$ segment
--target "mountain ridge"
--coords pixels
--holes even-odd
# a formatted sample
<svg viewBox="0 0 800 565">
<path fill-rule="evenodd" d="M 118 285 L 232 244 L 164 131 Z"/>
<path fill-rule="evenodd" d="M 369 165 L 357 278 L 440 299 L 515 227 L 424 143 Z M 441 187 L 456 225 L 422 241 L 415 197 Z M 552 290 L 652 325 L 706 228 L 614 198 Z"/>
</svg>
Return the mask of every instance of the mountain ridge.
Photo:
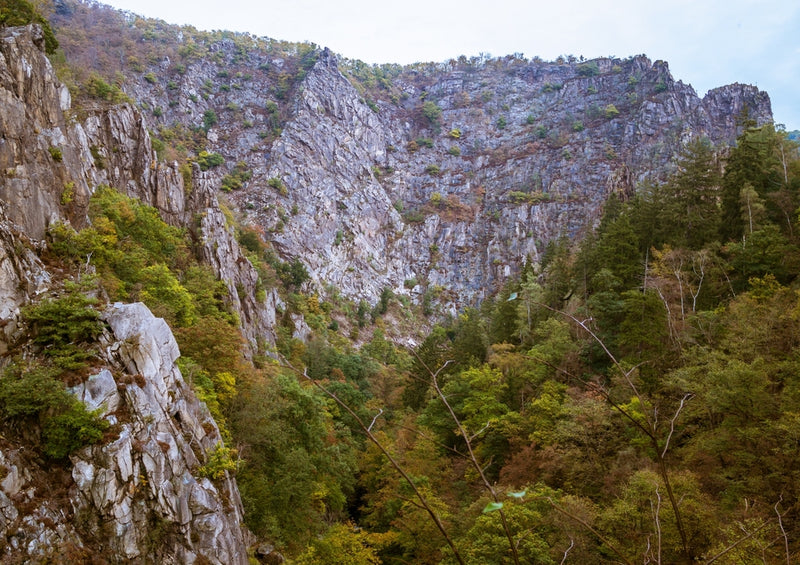
<svg viewBox="0 0 800 565">
<path fill-rule="evenodd" d="M 673 79 L 666 62 L 636 56 L 625 59 L 560 60 L 551 63 L 512 56 L 488 59 L 464 57 L 439 64 L 369 66 L 340 59 L 329 50 L 225 32 L 212 34 L 128 16 L 124 34 L 144 33 L 145 43 L 165 41 L 169 55 L 154 50 L 147 65 L 137 54 L 137 72 L 123 65 L 124 89 L 142 107 L 158 136 L 168 140 L 176 129 L 206 133 L 196 150 L 222 154 L 225 163 L 207 171 L 242 215 L 242 222 L 255 227 L 284 260 L 302 260 L 319 292 L 331 283 L 348 298 L 376 304 L 383 289 L 451 313 L 484 300 L 529 259 L 538 262 L 547 243 L 564 234 L 576 238 L 597 220 L 603 200 L 614 191 L 631 195 L 640 182 L 665 180 L 682 145 L 694 136 L 707 136 L 720 147 L 733 143 L 738 132 L 736 121 L 745 107 L 759 124 L 772 121 L 769 96 L 752 86 L 734 84 L 713 89 L 701 100 L 691 87 Z M 77 45 L 65 47 L 72 59 L 85 60 Z M 56 15 L 57 26 L 78 20 L 76 7 L 70 19 Z M 118 53 L 131 52 L 122 42 Z"/>
</svg>

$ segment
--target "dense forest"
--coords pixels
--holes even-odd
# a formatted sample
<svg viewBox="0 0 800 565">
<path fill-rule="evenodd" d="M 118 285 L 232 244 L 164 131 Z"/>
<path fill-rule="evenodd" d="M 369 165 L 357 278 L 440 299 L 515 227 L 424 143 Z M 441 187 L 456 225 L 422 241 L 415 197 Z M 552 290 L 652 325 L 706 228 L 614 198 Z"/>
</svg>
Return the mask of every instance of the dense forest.
<svg viewBox="0 0 800 565">
<path fill-rule="evenodd" d="M 550 243 L 540 261 L 528 260 L 494 298 L 450 318 L 385 290 L 376 306 L 339 297 L 335 288 L 314 289 L 300 260 L 282 261 L 260 232 L 227 208 L 229 223 L 260 276 L 261 292 L 276 288 L 285 304 L 275 349 L 251 352 L 238 332 L 239 320 L 226 304 L 224 284 L 197 258 L 197 233 L 165 223 L 156 210 L 104 186 L 91 197 L 88 228 L 76 230 L 64 222 L 51 226 L 43 259 L 64 276 L 60 296 L 23 309 L 23 317 L 45 349 L 38 357 L 14 358 L 0 380 L 0 404 L 5 425 L 20 417 L 13 409 L 34 389 L 78 379 L 92 359 L 100 303 L 140 300 L 169 323 L 181 348 L 180 370 L 218 422 L 227 443 L 202 470 L 211 479 L 233 472 L 242 496 L 248 529 L 298 564 L 705 563 L 730 564 L 793 563 L 800 559 L 800 292 L 800 151 L 787 132 L 770 124 L 758 127 L 744 115 L 735 147 L 717 147 L 701 137 L 688 142 L 667 182 L 638 185 L 634 194 L 612 194 L 595 229 L 578 240 L 565 237 Z M 43 454 L 64 466 L 70 451 L 101 438 L 103 430 L 73 414 L 88 436 L 76 442 L 53 431 L 43 439 Z M 172 158 L 193 154 L 179 139 L 163 138 L 157 147 Z M 419 344 L 407 348 L 387 338 L 387 326 L 400 324 Z M 311 337 L 293 337 L 296 315 L 302 315 Z M 212 154 L 192 156 L 199 167 Z M 85 75 L 84 89 L 99 80 Z"/>
</svg>

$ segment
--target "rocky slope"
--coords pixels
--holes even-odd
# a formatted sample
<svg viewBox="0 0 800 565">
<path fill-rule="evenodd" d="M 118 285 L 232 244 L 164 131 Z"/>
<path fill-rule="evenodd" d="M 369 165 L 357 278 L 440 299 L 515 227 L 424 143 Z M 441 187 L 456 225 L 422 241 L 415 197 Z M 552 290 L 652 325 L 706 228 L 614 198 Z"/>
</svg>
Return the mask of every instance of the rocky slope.
<svg viewBox="0 0 800 565">
<path fill-rule="evenodd" d="M 268 292 L 265 301 L 258 302 L 256 290 L 257 273 L 240 251 L 232 227 L 227 222 L 215 196 L 215 188 L 199 170 L 193 177 L 193 185 L 187 188 L 176 163 L 159 162 L 153 149 L 145 120 L 139 111 L 128 104 L 114 106 L 96 104 L 82 106 L 80 119 L 72 109 L 70 95 L 66 87 L 58 81 L 48 60 L 41 51 L 41 40 L 36 27 L 4 29 L 0 46 L 0 98 L 3 102 L 0 116 L 0 196 L 9 220 L 31 239 L 43 241 L 48 225 L 55 221 L 70 221 L 77 229 L 85 225 L 88 200 L 93 190 L 101 184 L 108 185 L 159 209 L 164 219 L 175 226 L 192 226 L 206 260 L 228 287 L 231 307 L 240 316 L 244 336 L 254 345 L 257 339 L 274 344 L 274 330 L 276 295 Z"/>
<path fill-rule="evenodd" d="M 223 442 L 216 423 L 183 379 L 175 363 L 180 353 L 169 327 L 142 304 L 111 304 L 102 311 L 105 331 L 99 339 L 101 356 L 86 379 L 69 391 L 112 425 L 102 442 L 75 451 L 66 463 L 46 460 L 27 441 L 26 429 L 0 437 L 0 536 L 5 541 L 0 559 L 5 562 L 72 562 L 247 563 L 247 546 L 253 541 L 243 524 L 241 503 L 236 485 L 226 472 L 207 479 L 211 453 Z M 201 253 L 228 285 L 232 310 L 238 312 L 246 338 L 271 340 L 274 323 L 274 294 L 257 303 L 255 296 L 257 273 L 241 253 L 214 194 L 198 171 L 196 183 L 187 189 L 176 165 L 157 162 L 142 115 L 130 105 L 85 107 L 80 116 L 72 110 L 69 92 L 56 78 L 42 50 L 41 30 L 35 26 L 0 30 L 0 326 L 0 360 L 6 366 L 11 354 L 31 356 L 19 310 L 25 305 L 60 291 L 64 272 L 39 260 L 50 223 L 65 220 L 79 227 L 86 224 L 88 198 L 99 185 L 108 184 L 157 207 L 165 219 L 180 226 L 192 223 Z"/>
<path fill-rule="evenodd" d="M 178 128 L 206 130 L 206 149 L 224 156 L 225 165 L 207 171 L 210 184 L 231 191 L 228 197 L 249 222 L 258 227 L 283 258 L 303 260 L 320 291 L 332 284 L 349 298 L 375 303 L 384 287 L 419 300 L 438 296 L 441 305 L 453 311 L 484 299 L 529 258 L 538 260 L 548 241 L 560 235 L 578 236 L 597 218 L 603 201 L 612 191 L 630 195 L 643 180 L 665 178 L 684 142 L 695 136 L 706 136 L 721 147 L 735 141 L 738 119 L 745 108 L 758 123 L 772 120 L 769 96 L 751 85 L 727 85 L 700 98 L 691 87 L 673 79 L 666 62 L 641 57 L 546 61 L 515 56 L 493 59 L 463 57 L 440 64 L 369 67 L 308 45 L 292 46 L 244 35 L 200 33 L 130 16 L 114 24 L 125 40 L 104 36 L 109 55 L 118 53 L 137 63 L 119 68 L 127 78 L 122 88 L 147 112 L 147 122 L 167 136 Z M 82 25 L 78 7 L 62 1 L 58 25 Z M 249 173 L 239 183 L 224 185 L 225 177 L 239 170 Z M 72 57 L 83 57 L 80 41 L 67 48 Z M 154 46 L 141 54 L 132 51 L 150 43 Z M 141 46 L 130 42 L 142 36 Z"/>
<path fill-rule="evenodd" d="M 576 236 L 592 222 L 611 191 L 631 195 L 639 181 L 664 175 L 684 139 L 705 134 L 718 141 L 732 141 L 736 135 L 735 119 L 743 107 L 759 108 L 761 120 L 769 118 L 769 98 L 752 87 L 735 85 L 719 89 L 700 101 L 690 87 L 673 81 L 665 65 L 638 56 L 614 70 L 615 60 L 594 61 L 598 75 L 581 78 L 573 66 L 522 64 L 490 73 L 447 72 L 425 89 L 405 85 L 410 101 L 399 107 L 380 103 L 378 112 L 373 111 L 339 71 L 335 56 L 326 51 L 306 78 L 293 115 L 268 154 L 266 172 L 233 197 L 244 209 L 253 208 L 252 221 L 266 227 L 279 222 L 275 208 L 296 210 L 271 237 L 274 244 L 286 254 L 302 257 L 317 281 L 336 284 L 347 295 L 375 300 L 385 286 L 400 294 L 434 288 L 445 289 L 444 303 L 454 309 L 481 301 L 529 258 L 538 260 L 548 241 L 562 234 Z M 441 124 L 433 125 L 413 116 L 423 100 L 435 99 L 442 110 Z M 279 177 L 288 189 L 286 196 L 276 195 L 264 185 Z"/>
<path fill-rule="evenodd" d="M 70 466 L 45 466 L 24 443 L 4 439 L 0 448 L 0 468 L 4 477 L 0 485 L 0 533 L 5 541 L 2 560 L 73 562 L 103 559 L 111 562 L 152 561 L 163 563 L 192 563 L 203 557 L 209 563 L 246 563 L 249 539 L 243 526 L 241 502 L 234 482 L 228 477 L 214 481 L 198 476 L 198 470 L 221 440 L 218 429 L 204 405 L 200 405 L 174 365 L 180 353 L 168 327 L 141 304 L 116 304 L 108 308 L 104 317 L 111 331 L 105 336 L 107 365 L 71 390 L 78 398 L 112 424 L 113 435 L 102 444 L 83 448 L 70 457 Z"/>
</svg>

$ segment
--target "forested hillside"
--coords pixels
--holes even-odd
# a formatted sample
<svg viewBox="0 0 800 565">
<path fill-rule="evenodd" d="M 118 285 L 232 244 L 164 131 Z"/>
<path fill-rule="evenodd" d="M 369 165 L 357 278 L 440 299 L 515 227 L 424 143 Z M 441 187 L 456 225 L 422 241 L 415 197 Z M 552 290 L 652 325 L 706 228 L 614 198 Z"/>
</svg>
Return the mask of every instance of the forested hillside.
<svg viewBox="0 0 800 565">
<path fill-rule="evenodd" d="M 312 47 L 169 26 L 85 2 L 40 3 L 63 47 L 48 42 L 38 27 L 11 27 L 44 21 L 27 1 L 0 0 L 0 85 L 4 103 L 0 110 L 0 302 L 2 314 L 0 397 L 0 529 L 8 562 L 219 562 L 394 564 L 794 563 L 800 559 L 800 292 L 800 151 L 795 140 L 768 120 L 768 97 L 749 86 L 725 87 L 704 101 L 646 58 L 586 61 L 454 61 L 451 69 L 367 67 Z M 158 331 L 130 332 L 132 311 Z M 715 97 L 741 105 L 735 117 Z M 410 125 L 391 129 L 399 115 Z"/>
<path fill-rule="evenodd" d="M 542 264 L 529 267 L 495 299 L 434 329 L 420 347 L 408 353 L 366 350 L 383 367 L 358 388 L 367 396 L 361 403 L 347 389 L 359 383 L 346 364 L 305 354 L 306 373 L 358 414 L 363 425 L 355 425 L 348 410 L 332 405 L 332 412 L 358 436 L 368 430 L 349 516 L 361 529 L 351 531 L 386 562 L 653 563 L 791 563 L 797 558 L 798 408 L 797 350 L 800 309 L 796 284 L 798 269 L 797 227 L 798 147 L 770 126 L 757 128 L 747 125 L 735 148 L 721 157 L 703 139 L 686 146 L 677 173 L 664 184 L 644 186 L 629 201 L 610 200 L 596 231 L 575 246 L 565 239 L 550 246 Z M 311 555 L 336 554 L 346 531 L 336 527 L 312 544 Z M 387 387 L 387 375 L 395 374 L 394 386 Z"/>
</svg>

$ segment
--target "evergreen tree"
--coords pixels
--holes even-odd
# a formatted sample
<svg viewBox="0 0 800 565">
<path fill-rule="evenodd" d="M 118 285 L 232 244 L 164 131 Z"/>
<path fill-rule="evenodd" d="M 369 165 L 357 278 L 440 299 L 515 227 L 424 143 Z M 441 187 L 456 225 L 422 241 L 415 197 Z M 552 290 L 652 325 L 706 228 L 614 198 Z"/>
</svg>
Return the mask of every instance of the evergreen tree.
<svg viewBox="0 0 800 565">
<path fill-rule="evenodd" d="M 429 390 L 431 386 L 431 371 L 436 372 L 448 358 L 450 350 L 450 341 L 443 327 L 437 325 L 419 346 L 415 352 L 410 373 L 402 394 L 402 401 L 404 405 L 414 410 L 418 410 L 426 403 Z"/>
<path fill-rule="evenodd" d="M 491 317 L 488 336 L 491 343 L 515 343 L 519 342 L 517 329 L 518 327 L 518 316 L 517 305 L 514 298 L 519 295 L 520 286 L 519 281 L 513 280 L 507 283 L 495 299 L 491 313 Z"/>
<path fill-rule="evenodd" d="M 719 166 L 711 143 L 704 137 L 689 143 L 685 148 L 678 163 L 679 171 L 666 186 L 667 198 L 665 213 L 666 224 L 673 232 L 668 234 L 667 241 L 676 246 L 685 246 L 691 249 L 699 249 L 715 238 L 719 227 L 719 214 L 718 199 L 721 177 Z"/>
<path fill-rule="evenodd" d="M 779 191 L 785 184 L 785 177 L 783 173 L 783 164 L 779 156 L 783 137 L 777 133 L 772 125 L 768 124 L 759 128 L 746 129 L 737 140 L 737 145 L 732 151 L 726 162 L 725 172 L 722 177 L 722 221 L 720 227 L 720 235 L 723 241 L 738 240 L 745 235 L 747 226 L 742 214 L 742 190 L 750 187 L 758 197 L 767 200 L 769 196 Z M 772 216 L 781 215 L 777 210 L 772 210 Z"/>
<path fill-rule="evenodd" d="M 574 287 L 573 275 L 570 254 L 570 241 L 565 235 L 555 240 L 549 241 L 542 259 L 542 268 L 544 275 L 543 288 L 544 294 L 543 299 L 545 303 L 554 308 L 561 308 L 571 294 Z"/>
<path fill-rule="evenodd" d="M 627 214 L 622 214 L 610 223 L 601 235 L 595 247 L 596 261 L 600 267 L 610 270 L 621 282 L 625 288 L 629 288 L 639 283 L 644 271 L 644 265 L 640 259 L 638 239 L 631 223 L 630 218 Z"/>
</svg>

